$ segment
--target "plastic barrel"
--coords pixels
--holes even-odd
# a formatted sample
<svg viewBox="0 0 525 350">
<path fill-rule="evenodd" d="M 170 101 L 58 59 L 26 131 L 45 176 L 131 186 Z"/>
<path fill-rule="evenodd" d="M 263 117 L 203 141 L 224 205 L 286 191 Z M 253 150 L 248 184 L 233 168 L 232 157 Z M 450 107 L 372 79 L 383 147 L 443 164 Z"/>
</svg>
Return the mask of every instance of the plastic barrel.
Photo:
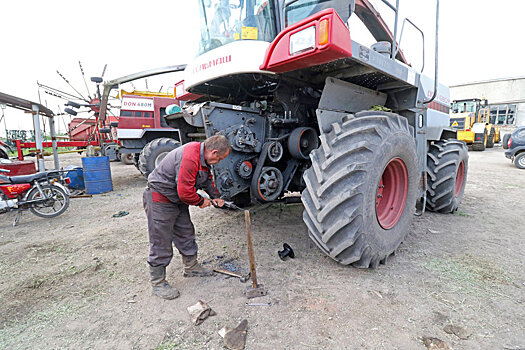
<svg viewBox="0 0 525 350">
<path fill-rule="evenodd" d="M 86 157 L 82 158 L 82 162 L 84 173 L 84 182 L 87 194 L 96 194 L 108 192 L 113 190 L 110 167 L 109 158 L 107 155 L 102 157 Z"/>
<path fill-rule="evenodd" d="M 65 172 L 65 177 L 67 177 L 70 179 L 70 183 L 67 186 L 73 189 L 81 190 L 85 189 L 83 170 L 81 166 L 68 165 L 65 169 L 68 172 Z"/>
</svg>

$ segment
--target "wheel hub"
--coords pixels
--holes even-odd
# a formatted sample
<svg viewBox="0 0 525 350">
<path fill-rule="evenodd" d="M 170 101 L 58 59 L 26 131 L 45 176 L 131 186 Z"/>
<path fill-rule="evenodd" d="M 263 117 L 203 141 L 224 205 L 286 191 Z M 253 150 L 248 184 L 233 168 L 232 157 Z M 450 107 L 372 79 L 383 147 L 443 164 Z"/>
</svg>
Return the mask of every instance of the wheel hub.
<svg viewBox="0 0 525 350">
<path fill-rule="evenodd" d="M 465 169 L 464 161 L 460 161 L 462 162 L 459 164 L 456 176 L 455 189 L 455 197 L 458 197 L 460 193 L 463 186 Z"/>
<path fill-rule="evenodd" d="M 378 185 L 376 193 L 376 213 L 377 219 L 381 227 L 385 229 L 392 229 L 399 220 L 404 210 L 408 193 L 408 173 L 405 163 L 399 158 L 393 158 L 387 165 L 384 170 Z"/>
</svg>

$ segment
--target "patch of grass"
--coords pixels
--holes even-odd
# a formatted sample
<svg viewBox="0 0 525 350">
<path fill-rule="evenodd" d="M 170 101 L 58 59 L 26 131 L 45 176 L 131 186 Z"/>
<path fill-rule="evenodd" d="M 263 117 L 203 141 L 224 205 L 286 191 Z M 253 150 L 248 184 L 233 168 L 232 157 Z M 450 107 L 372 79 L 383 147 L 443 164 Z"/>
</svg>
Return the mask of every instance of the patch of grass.
<svg viewBox="0 0 525 350">
<path fill-rule="evenodd" d="M 460 210 L 458 210 L 454 212 L 454 215 L 462 217 L 470 217 L 470 214 L 468 214 Z"/>
<path fill-rule="evenodd" d="M 178 343 L 170 342 L 166 343 L 164 342 L 160 344 L 153 350 L 171 350 L 179 347 L 180 344 Z"/>
<path fill-rule="evenodd" d="M 512 279 L 507 273 L 496 266 L 492 263 L 475 256 L 469 254 L 459 257 L 453 257 L 433 258 L 428 260 L 421 265 L 429 271 L 438 273 L 448 283 L 449 287 L 467 293 L 475 293 L 479 295 L 494 295 L 501 285 L 508 285 L 513 283 Z"/>
<path fill-rule="evenodd" d="M 81 307 L 68 304 L 63 305 L 54 305 L 50 308 L 34 314 L 28 318 L 23 320 L 14 320 L 9 325 L 5 325 L 0 331 L 0 349 L 11 349 L 24 348 L 29 344 L 38 344 L 38 340 L 46 329 L 51 329 L 76 315 Z"/>
</svg>

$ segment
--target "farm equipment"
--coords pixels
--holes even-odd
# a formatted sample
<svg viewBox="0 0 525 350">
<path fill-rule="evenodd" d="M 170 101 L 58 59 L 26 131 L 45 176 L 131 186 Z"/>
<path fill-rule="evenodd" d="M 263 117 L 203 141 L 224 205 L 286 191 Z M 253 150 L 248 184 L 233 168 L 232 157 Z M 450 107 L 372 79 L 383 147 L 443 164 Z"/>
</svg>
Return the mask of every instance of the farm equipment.
<svg viewBox="0 0 525 350">
<path fill-rule="evenodd" d="M 147 92 L 140 92 L 136 94 L 123 94 L 119 119 L 117 132 L 117 136 L 120 143 L 119 153 L 124 156 L 128 154 L 132 155 L 133 162 L 139 171 L 146 177 L 151 173 L 156 166 L 165 156 L 168 152 L 174 149 L 181 143 L 189 140 L 187 135 L 196 129 L 185 123 L 173 126 L 167 125 L 167 120 L 174 111 L 180 111 L 179 101 L 173 98 L 165 97 L 166 94 Z"/>
<path fill-rule="evenodd" d="M 303 216 L 310 237 L 321 250 L 337 262 L 365 268 L 377 266 L 395 252 L 407 233 L 414 213 L 422 214 L 425 209 L 443 213 L 455 212 L 462 199 L 468 171 L 468 154 L 466 144 L 456 139 L 456 131 L 450 127 L 448 111 L 450 104 L 448 88 L 437 83 L 437 28 L 439 0 L 436 11 L 436 73 L 434 81 L 409 66 L 397 43 L 398 7 L 383 0 L 395 13 L 395 26 L 393 35 L 372 5 L 366 0 L 290 0 L 200 1 L 200 17 L 194 21 L 201 24 L 198 56 L 185 67 L 183 83 L 176 86 L 176 98 L 185 102 L 181 110 L 165 119 L 172 128 L 193 127 L 206 137 L 221 133 L 231 140 L 232 150 L 227 158 L 213 168 L 215 183 L 223 197 L 239 205 L 294 200 L 287 193 L 300 192 L 304 210 Z M 352 30 L 345 24 L 351 15 L 358 16 L 378 42 L 370 48 L 351 40 Z M 390 112 L 369 110 L 372 106 Z"/>
<path fill-rule="evenodd" d="M 471 146 L 474 151 L 482 151 L 486 148 L 491 148 L 500 141 L 500 128 L 495 126 L 490 121 L 490 113 L 487 99 L 475 99 L 454 100 L 452 104 L 452 111 L 450 121 L 450 126 L 457 130 L 457 138 Z"/>
</svg>

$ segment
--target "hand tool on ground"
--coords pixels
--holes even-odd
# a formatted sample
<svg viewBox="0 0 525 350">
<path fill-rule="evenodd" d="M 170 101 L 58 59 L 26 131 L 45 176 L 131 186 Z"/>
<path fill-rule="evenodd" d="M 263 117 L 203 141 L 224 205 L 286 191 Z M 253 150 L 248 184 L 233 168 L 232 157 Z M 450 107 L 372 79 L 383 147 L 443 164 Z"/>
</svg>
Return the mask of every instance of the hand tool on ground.
<svg viewBox="0 0 525 350">
<path fill-rule="evenodd" d="M 254 252 L 252 240 L 251 224 L 249 211 L 245 209 L 245 219 L 247 238 L 250 269 L 251 278 L 252 282 L 252 286 L 247 288 L 246 293 L 247 298 L 249 299 L 263 296 L 267 294 L 267 292 L 263 285 L 257 283 L 257 278 L 256 273 Z"/>
<path fill-rule="evenodd" d="M 280 259 L 284 261 L 286 257 L 295 258 L 295 255 L 293 249 L 286 243 L 283 244 L 283 249 L 282 251 L 278 251 L 278 256 L 279 254 Z"/>
<path fill-rule="evenodd" d="M 227 270 L 217 268 L 213 268 L 214 271 L 218 273 L 224 274 L 230 276 L 239 278 L 242 283 L 244 283 L 249 279 L 250 275 L 250 273 L 249 273 L 246 275 L 244 275 Z"/>
</svg>

